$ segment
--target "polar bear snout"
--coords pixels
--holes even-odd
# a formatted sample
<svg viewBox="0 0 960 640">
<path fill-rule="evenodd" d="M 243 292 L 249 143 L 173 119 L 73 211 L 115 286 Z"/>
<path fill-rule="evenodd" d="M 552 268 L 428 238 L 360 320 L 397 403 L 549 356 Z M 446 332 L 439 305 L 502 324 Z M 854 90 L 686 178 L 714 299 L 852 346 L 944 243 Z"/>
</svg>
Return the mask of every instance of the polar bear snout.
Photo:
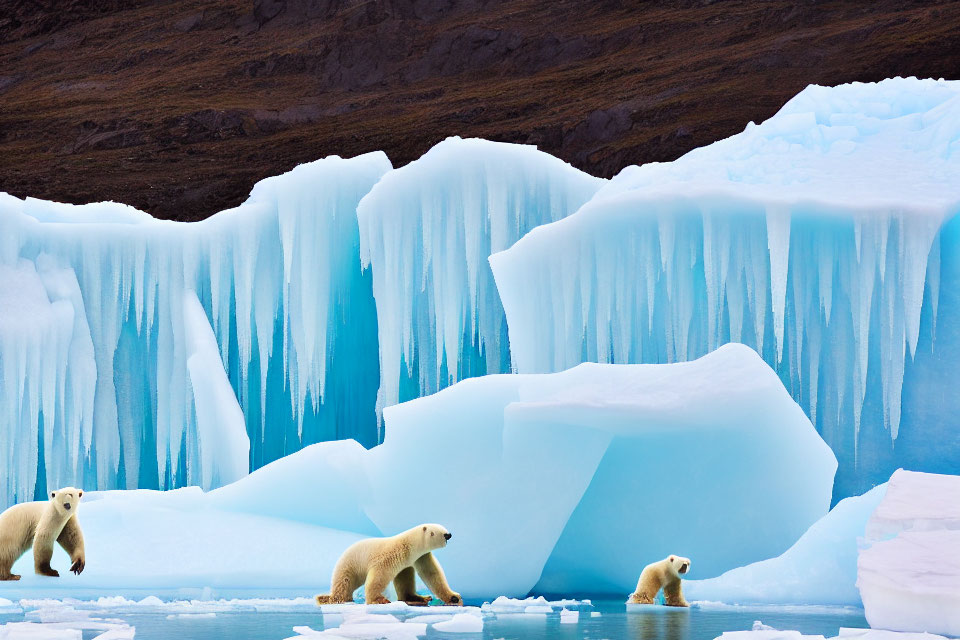
<svg viewBox="0 0 960 640">
<path fill-rule="evenodd" d="M 449 541 L 452 537 L 452 534 L 448 532 L 443 534 L 444 539 Z"/>
<path fill-rule="evenodd" d="M 677 573 L 684 574 L 688 571 L 689 567 L 689 563 L 683 563 L 680 567 Z"/>
<path fill-rule="evenodd" d="M 71 508 L 71 504 L 68 502 L 62 504 L 65 510 L 70 510 Z"/>
</svg>

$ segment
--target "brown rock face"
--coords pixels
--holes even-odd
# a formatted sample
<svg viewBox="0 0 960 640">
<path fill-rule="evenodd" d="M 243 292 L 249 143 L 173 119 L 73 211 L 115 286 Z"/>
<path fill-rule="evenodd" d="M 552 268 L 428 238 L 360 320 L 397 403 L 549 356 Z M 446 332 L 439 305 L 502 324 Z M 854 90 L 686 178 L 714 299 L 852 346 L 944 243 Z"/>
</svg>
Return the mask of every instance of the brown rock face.
<svg viewBox="0 0 960 640">
<path fill-rule="evenodd" d="M 877 80 L 894 75 L 960 78 L 960 2 L 851 2 L 764 0 L 618 2 L 605 0 L 11 0 L 0 4 L 0 191 L 73 202 L 118 199 L 165 218 L 195 220 L 243 201 L 254 181 L 328 154 L 351 155 L 383 148 L 397 166 L 410 161 L 450 134 L 533 144 L 597 175 L 611 176 L 627 164 L 669 160 L 767 118 L 805 85 Z"/>
</svg>

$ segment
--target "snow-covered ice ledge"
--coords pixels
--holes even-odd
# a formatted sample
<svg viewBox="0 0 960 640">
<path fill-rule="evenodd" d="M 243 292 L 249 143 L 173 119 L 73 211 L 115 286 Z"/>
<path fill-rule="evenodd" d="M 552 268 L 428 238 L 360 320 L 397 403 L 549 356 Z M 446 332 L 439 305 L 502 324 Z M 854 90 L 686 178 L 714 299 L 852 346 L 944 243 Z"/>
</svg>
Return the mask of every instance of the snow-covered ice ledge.
<svg viewBox="0 0 960 640">
<path fill-rule="evenodd" d="M 839 457 L 836 498 L 859 494 L 885 480 L 897 466 L 960 473 L 960 441 L 951 436 L 960 402 L 954 390 L 957 368 L 958 333 L 935 328 L 960 316 L 960 223 L 960 82 L 895 78 L 874 84 L 855 83 L 831 88 L 810 85 L 767 121 L 673 161 L 626 168 L 571 217 L 538 227 L 490 261 L 508 322 L 513 365 L 523 373 L 560 371 L 580 362 L 669 362 L 695 358 L 730 340 L 751 345 L 775 368 Z M 929 442 L 940 443 L 935 455 L 929 449 Z"/>
</svg>

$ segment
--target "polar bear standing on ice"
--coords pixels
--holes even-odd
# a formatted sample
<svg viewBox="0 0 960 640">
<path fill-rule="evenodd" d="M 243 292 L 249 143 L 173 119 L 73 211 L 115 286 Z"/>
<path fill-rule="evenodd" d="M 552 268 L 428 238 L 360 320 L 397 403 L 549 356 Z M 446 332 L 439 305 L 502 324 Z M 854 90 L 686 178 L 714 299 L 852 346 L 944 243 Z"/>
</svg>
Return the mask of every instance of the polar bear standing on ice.
<svg viewBox="0 0 960 640">
<path fill-rule="evenodd" d="M 11 573 L 12 566 L 28 549 L 33 548 L 35 571 L 39 575 L 59 577 L 59 573 L 50 566 L 54 542 L 59 543 L 69 555 L 72 563 L 70 570 L 79 575 L 85 567 L 85 552 L 83 535 L 76 516 L 83 491 L 69 486 L 50 493 L 50 500 L 45 502 L 32 502 L 15 505 L 0 514 L 0 580 L 19 580 L 21 576 Z"/>
<path fill-rule="evenodd" d="M 390 581 L 394 583 L 398 599 L 409 604 L 426 604 L 430 599 L 416 594 L 416 575 L 418 574 L 434 595 L 447 604 L 461 605 L 462 601 L 460 595 L 450 589 L 442 569 L 431 551 L 445 546 L 452 536 L 445 528 L 437 524 L 422 524 L 392 537 L 361 540 L 348 547 L 335 566 L 329 595 L 316 595 L 317 605 L 352 602 L 354 590 L 365 585 L 365 600 L 367 604 L 379 604 L 390 603 L 383 594 Z"/>
<path fill-rule="evenodd" d="M 653 604 L 656 596 L 662 587 L 665 604 L 669 606 L 686 607 L 690 606 L 683 596 L 681 585 L 681 576 L 688 572 L 691 564 L 689 559 L 671 554 L 668 558 L 648 565 L 643 569 L 635 591 L 628 599 L 628 603 L 639 604 Z"/>
</svg>

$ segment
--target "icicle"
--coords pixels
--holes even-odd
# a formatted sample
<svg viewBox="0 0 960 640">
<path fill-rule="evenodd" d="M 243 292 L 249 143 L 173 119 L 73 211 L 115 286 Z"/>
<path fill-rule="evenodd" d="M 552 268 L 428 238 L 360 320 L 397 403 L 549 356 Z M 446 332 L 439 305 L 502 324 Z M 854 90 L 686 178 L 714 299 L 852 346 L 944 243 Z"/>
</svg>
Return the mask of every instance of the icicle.
<svg viewBox="0 0 960 640">
<path fill-rule="evenodd" d="M 790 241 L 790 212 L 784 205 L 768 206 L 766 212 L 768 247 L 770 259 L 771 299 L 773 307 L 774 329 L 776 341 L 778 363 L 782 360 L 783 348 L 786 289 L 788 272 Z"/>
</svg>

